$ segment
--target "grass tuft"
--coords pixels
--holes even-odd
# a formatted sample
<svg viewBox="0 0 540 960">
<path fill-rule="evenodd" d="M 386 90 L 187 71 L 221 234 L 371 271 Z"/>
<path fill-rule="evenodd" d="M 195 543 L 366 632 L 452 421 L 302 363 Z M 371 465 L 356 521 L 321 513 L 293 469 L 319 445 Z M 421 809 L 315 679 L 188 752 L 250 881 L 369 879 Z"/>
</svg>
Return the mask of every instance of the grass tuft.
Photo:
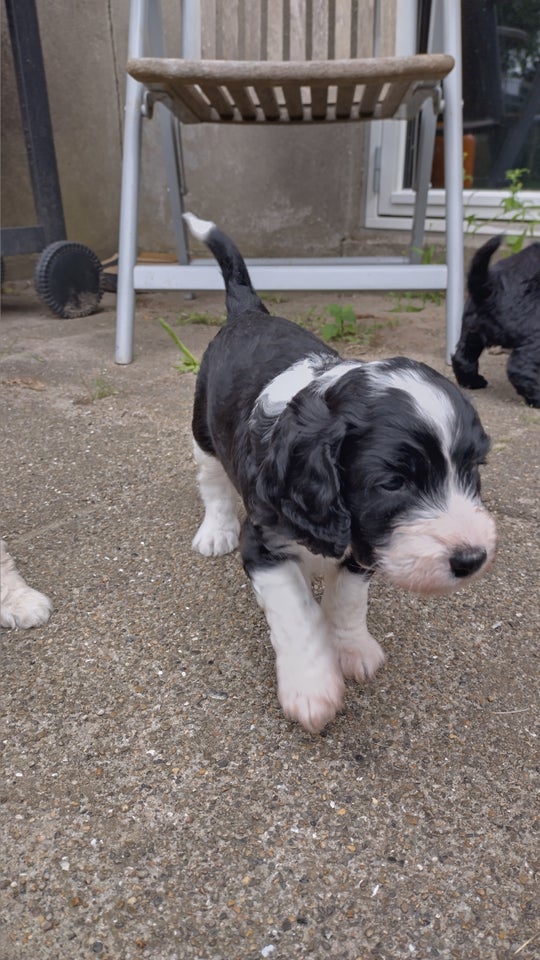
<svg viewBox="0 0 540 960">
<path fill-rule="evenodd" d="M 189 350 L 163 318 L 158 318 L 162 327 L 169 335 L 179 349 L 181 356 L 180 362 L 173 367 L 181 373 L 190 372 L 196 374 L 200 367 L 200 363 Z"/>
</svg>

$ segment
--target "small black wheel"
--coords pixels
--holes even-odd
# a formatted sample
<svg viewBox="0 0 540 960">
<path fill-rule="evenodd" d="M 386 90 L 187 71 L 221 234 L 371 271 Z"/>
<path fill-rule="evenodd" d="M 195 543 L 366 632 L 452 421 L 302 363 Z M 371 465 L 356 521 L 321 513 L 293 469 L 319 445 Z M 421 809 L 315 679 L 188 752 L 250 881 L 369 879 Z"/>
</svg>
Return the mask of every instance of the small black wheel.
<svg viewBox="0 0 540 960">
<path fill-rule="evenodd" d="M 100 260 L 93 251 L 84 245 L 67 241 L 58 241 L 47 246 L 40 255 L 35 270 L 35 286 L 37 294 L 46 305 L 57 315 L 64 318 L 86 317 L 96 311 L 103 292 L 102 267 Z"/>
</svg>

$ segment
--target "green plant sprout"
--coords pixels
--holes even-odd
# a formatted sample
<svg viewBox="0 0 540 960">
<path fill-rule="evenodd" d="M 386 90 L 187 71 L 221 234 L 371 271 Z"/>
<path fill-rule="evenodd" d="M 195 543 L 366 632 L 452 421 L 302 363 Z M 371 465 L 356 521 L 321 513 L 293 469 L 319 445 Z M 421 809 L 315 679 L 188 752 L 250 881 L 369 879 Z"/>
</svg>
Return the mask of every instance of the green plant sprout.
<svg viewBox="0 0 540 960">
<path fill-rule="evenodd" d="M 260 296 L 264 303 L 270 304 L 279 305 L 286 302 L 288 298 L 281 293 L 277 292 L 262 292 Z"/>
<path fill-rule="evenodd" d="M 319 325 L 323 319 L 323 314 L 314 307 L 311 307 L 306 313 L 294 315 L 291 320 L 304 329 L 318 329 Z"/>
<path fill-rule="evenodd" d="M 331 304 L 324 308 L 322 312 L 313 307 L 304 314 L 293 317 L 293 322 L 304 328 L 312 330 L 320 336 L 326 342 L 341 340 L 348 342 L 354 342 L 364 347 L 370 346 L 379 331 L 385 328 L 392 328 L 399 325 L 399 319 L 392 319 L 378 320 L 370 315 L 358 315 L 352 305 Z M 360 323 L 359 320 L 373 319 L 371 323 Z"/>
<path fill-rule="evenodd" d="M 107 377 L 106 371 L 102 371 L 94 380 L 89 383 L 85 380 L 84 382 L 87 388 L 87 392 L 76 397 L 72 400 L 75 406 L 86 406 L 98 401 L 118 395 L 118 391 Z"/>
<path fill-rule="evenodd" d="M 533 235 L 535 220 L 528 221 L 528 217 L 532 210 L 540 211 L 540 207 L 525 204 L 518 195 L 523 188 L 522 176 L 530 171 L 526 168 L 509 170 L 504 174 L 509 182 L 509 194 L 502 199 L 501 203 L 505 217 L 513 223 L 523 223 L 527 221 L 527 225 L 521 234 L 506 237 L 506 243 L 512 253 L 517 253 L 522 249 L 524 241 L 527 235 Z"/>
<path fill-rule="evenodd" d="M 181 355 L 181 359 L 179 363 L 175 365 L 175 369 L 182 373 L 188 372 L 197 373 L 200 367 L 200 363 L 183 343 L 169 325 L 163 318 L 158 318 L 162 327 L 170 336 L 180 351 Z"/>
<path fill-rule="evenodd" d="M 509 253 L 514 254 L 522 250 L 526 237 L 534 235 L 534 230 L 540 219 L 540 206 L 523 201 L 519 195 L 523 188 L 523 176 L 529 172 L 527 168 L 518 168 L 505 171 L 505 177 L 508 182 L 507 194 L 500 200 L 501 215 L 493 218 L 489 223 L 504 226 L 523 227 L 518 232 L 505 237 L 505 242 Z M 466 232 L 475 234 L 484 223 L 473 213 L 465 216 Z"/>
<path fill-rule="evenodd" d="M 222 326 L 226 320 L 221 316 L 216 316 L 210 313 L 203 311 L 192 311 L 190 312 L 181 312 L 178 317 L 177 321 L 177 325 L 185 325 L 189 324 L 215 326 Z"/>
<path fill-rule="evenodd" d="M 426 290 L 422 291 L 395 291 L 390 294 L 395 299 L 396 304 L 391 310 L 391 312 L 404 312 L 408 313 L 417 312 L 422 312 L 429 302 L 439 307 L 444 301 L 444 292 L 439 290 Z M 421 253 L 421 264 L 432 264 L 441 262 L 441 258 L 434 244 L 426 245 L 421 249 L 413 247 L 412 251 Z"/>
<path fill-rule="evenodd" d="M 414 302 L 420 295 L 409 291 L 403 292 L 397 291 L 390 294 L 396 301 L 395 306 L 391 308 L 391 312 L 399 313 L 403 312 L 410 313 L 422 312 L 425 308 L 426 303 L 426 299 L 422 297 L 422 302 L 418 303 Z"/>
<path fill-rule="evenodd" d="M 421 264 L 426 265 L 436 264 L 442 262 L 442 258 L 440 253 L 434 244 L 426 244 L 421 251 Z M 431 291 L 421 291 L 421 300 L 424 307 L 428 302 L 433 304 L 439 307 L 444 301 L 444 291 L 436 290 Z"/>
<path fill-rule="evenodd" d="M 354 338 L 357 333 L 357 319 L 353 307 L 350 305 L 330 304 L 326 309 L 332 319 L 324 322 L 320 330 L 321 337 L 325 342 L 329 342 L 333 340 L 342 340 Z"/>
<path fill-rule="evenodd" d="M 116 395 L 117 391 L 114 387 L 108 380 L 104 374 L 103 374 L 96 377 L 94 381 L 94 389 L 91 396 L 92 400 L 98 400 L 107 398 Z"/>
</svg>

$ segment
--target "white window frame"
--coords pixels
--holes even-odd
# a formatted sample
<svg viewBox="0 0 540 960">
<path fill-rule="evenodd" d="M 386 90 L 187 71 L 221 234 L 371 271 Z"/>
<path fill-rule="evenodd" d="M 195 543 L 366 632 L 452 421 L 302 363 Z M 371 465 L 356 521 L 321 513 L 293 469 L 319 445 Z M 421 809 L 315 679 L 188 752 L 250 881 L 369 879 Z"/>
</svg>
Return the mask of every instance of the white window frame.
<svg viewBox="0 0 540 960">
<path fill-rule="evenodd" d="M 365 200 L 365 227 L 378 229 L 411 230 L 414 207 L 414 190 L 401 187 L 405 158 L 407 123 L 403 121 L 378 121 L 369 125 L 367 178 Z M 501 233 L 501 204 L 508 191 L 490 189 L 463 190 L 464 218 L 475 215 L 474 233 L 491 235 Z M 409 55 L 415 53 L 418 0 L 396 0 L 396 55 Z M 432 232 L 444 232 L 446 228 L 445 219 L 445 190 L 432 188 L 429 191 L 426 218 L 426 230 Z M 540 191 L 525 190 L 518 193 L 517 197 L 522 203 L 540 206 Z M 508 224 L 507 233 L 522 233 L 523 225 Z M 532 228 L 532 236 L 540 238 L 540 217 Z M 473 233 L 464 219 L 464 231 Z M 498 223 L 489 223 L 496 219 Z"/>
</svg>

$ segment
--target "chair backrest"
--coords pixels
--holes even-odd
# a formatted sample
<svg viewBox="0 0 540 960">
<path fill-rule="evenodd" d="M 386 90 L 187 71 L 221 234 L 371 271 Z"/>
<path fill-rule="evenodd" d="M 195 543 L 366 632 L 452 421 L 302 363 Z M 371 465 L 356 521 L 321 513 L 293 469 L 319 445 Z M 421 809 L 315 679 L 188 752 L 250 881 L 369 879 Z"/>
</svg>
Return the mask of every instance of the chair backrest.
<svg viewBox="0 0 540 960">
<path fill-rule="evenodd" d="M 184 48 L 184 55 L 209 59 L 281 61 L 361 58 L 393 54 L 394 3 L 377 0 L 226 0 L 183 0 L 183 28 L 188 34 Z"/>
</svg>

